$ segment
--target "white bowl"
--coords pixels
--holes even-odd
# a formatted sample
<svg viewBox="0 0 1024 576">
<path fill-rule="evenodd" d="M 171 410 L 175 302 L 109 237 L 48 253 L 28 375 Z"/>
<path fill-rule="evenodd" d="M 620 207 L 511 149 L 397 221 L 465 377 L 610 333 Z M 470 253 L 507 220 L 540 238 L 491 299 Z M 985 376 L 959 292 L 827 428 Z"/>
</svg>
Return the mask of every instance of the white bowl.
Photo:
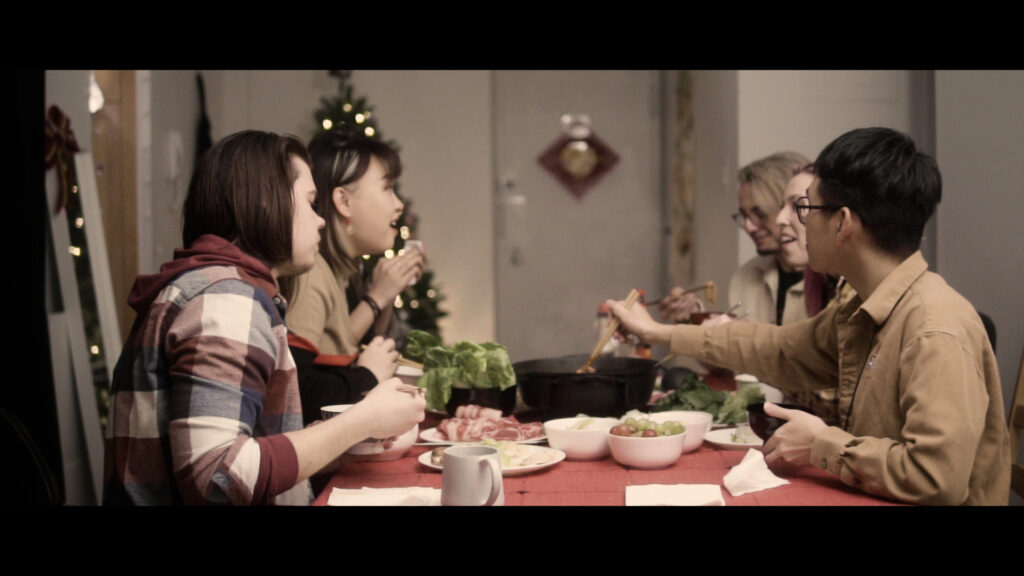
<svg viewBox="0 0 1024 576">
<path fill-rule="evenodd" d="M 567 460 L 596 460 L 606 458 L 609 454 L 607 431 L 618 424 L 618 420 L 614 418 L 602 418 L 573 417 L 551 420 L 544 423 L 544 430 L 549 446 L 565 452 Z M 583 429 L 569 429 L 575 424 L 588 419 L 594 420 Z"/>
<path fill-rule="evenodd" d="M 657 468 L 663 468 L 674 464 L 680 457 L 687 434 L 686 432 L 670 436 L 644 437 L 619 436 L 611 434 L 609 429 L 607 437 L 611 454 L 615 461 L 625 466 L 648 469 Z"/>
<path fill-rule="evenodd" d="M 364 460 L 379 461 L 397 460 L 407 453 L 419 435 L 419 424 L 414 424 L 412 428 L 395 439 L 391 447 L 385 448 L 382 440 L 369 438 L 349 448 L 344 454 L 359 456 Z M 321 406 L 321 417 L 326 420 L 343 412 L 352 407 L 352 404 Z"/>
<path fill-rule="evenodd" d="M 686 428 L 686 440 L 682 449 L 682 453 L 690 452 L 699 448 L 703 442 L 706 433 L 712 429 L 713 417 L 711 413 L 700 411 L 668 411 L 649 414 L 648 419 L 659 423 L 671 421 L 681 422 Z"/>
<path fill-rule="evenodd" d="M 417 385 L 417 382 L 423 374 L 423 370 L 418 368 L 404 365 L 399 365 L 396 369 L 394 376 L 399 378 L 404 384 L 411 385 Z"/>
</svg>

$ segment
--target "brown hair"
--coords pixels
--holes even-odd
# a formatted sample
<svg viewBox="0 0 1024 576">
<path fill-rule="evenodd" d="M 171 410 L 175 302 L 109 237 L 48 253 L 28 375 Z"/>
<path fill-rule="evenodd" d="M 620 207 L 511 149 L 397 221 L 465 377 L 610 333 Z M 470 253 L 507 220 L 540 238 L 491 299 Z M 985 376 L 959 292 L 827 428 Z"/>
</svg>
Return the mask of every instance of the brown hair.
<svg viewBox="0 0 1024 576">
<path fill-rule="evenodd" d="M 755 200 L 767 214 L 773 218 L 784 202 L 785 189 L 795 170 L 810 163 L 810 159 L 797 152 L 779 152 L 753 162 L 739 170 L 738 179 L 740 184 L 751 184 L 755 192 Z M 764 199 L 759 202 L 759 197 Z"/>
<path fill-rule="evenodd" d="M 192 177 L 182 214 L 182 241 L 186 248 L 202 235 L 213 234 L 235 243 L 245 252 L 272 267 L 290 261 L 292 257 L 293 185 L 298 176 L 292 165 L 292 156 L 311 164 L 309 155 L 301 141 L 292 136 L 256 131 L 241 131 L 224 138 L 202 155 Z"/>
<path fill-rule="evenodd" d="M 333 190 L 340 186 L 347 186 L 361 179 L 367 171 L 372 158 L 376 158 L 382 165 L 387 179 L 392 182 L 397 180 L 402 170 L 400 158 L 395 148 L 384 142 L 367 137 L 360 128 L 342 125 L 330 130 L 321 132 L 312 139 L 308 148 L 311 159 L 312 175 L 317 190 L 316 211 L 326 222 L 322 235 L 320 251 L 332 271 L 350 276 L 358 269 L 357 263 L 344 252 L 339 235 L 341 228 L 340 217 L 333 203 Z"/>
</svg>

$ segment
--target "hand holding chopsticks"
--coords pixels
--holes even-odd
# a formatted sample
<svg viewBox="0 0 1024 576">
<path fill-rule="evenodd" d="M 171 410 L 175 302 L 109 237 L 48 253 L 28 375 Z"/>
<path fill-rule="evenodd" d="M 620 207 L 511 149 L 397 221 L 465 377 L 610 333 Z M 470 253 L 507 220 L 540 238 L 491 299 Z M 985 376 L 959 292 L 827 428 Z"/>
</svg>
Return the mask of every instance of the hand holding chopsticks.
<svg viewBox="0 0 1024 576">
<path fill-rule="evenodd" d="M 602 335 L 586 363 L 575 372 L 580 373 L 590 373 L 594 371 L 591 365 L 598 356 L 619 326 L 619 318 L 613 317 L 605 331 Z M 628 295 L 625 302 L 625 308 L 629 310 L 639 298 L 639 292 L 633 288 Z"/>
</svg>

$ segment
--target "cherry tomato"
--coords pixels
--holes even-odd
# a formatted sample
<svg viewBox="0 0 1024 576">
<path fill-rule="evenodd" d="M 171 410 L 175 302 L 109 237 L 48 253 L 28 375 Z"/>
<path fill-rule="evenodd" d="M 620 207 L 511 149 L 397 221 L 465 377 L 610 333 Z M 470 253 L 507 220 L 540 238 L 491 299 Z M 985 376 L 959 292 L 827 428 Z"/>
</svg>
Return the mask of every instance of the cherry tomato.
<svg viewBox="0 0 1024 576">
<path fill-rule="evenodd" d="M 631 426 L 623 424 L 623 425 L 616 426 L 610 429 L 610 433 L 614 435 L 623 436 L 630 436 L 634 430 Z"/>
</svg>

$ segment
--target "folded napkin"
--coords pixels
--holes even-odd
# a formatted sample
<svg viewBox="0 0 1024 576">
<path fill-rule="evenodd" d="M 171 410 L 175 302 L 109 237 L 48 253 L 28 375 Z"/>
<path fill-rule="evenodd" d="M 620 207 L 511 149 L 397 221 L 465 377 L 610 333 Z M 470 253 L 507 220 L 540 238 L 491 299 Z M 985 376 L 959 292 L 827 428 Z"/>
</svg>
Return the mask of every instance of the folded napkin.
<svg viewBox="0 0 1024 576">
<path fill-rule="evenodd" d="M 328 505 L 333 506 L 441 506 L 441 490 L 436 488 L 418 487 L 387 488 L 379 489 L 365 487 L 360 489 L 348 489 L 334 488 L 328 500 Z"/>
<path fill-rule="evenodd" d="M 626 506 L 725 506 L 719 485 L 709 484 L 690 484 L 668 485 L 653 484 L 649 485 L 626 486 Z"/>
<path fill-rule="evenodd" d="M 736 496 L 789 484 L 789 482 L 774 475 L 768 468 L 761 451 L 754 449 L 749 449 L 741 462 L 730 470 L 723 478 L 723 483 L 732 495 Z"/>
</svg>

